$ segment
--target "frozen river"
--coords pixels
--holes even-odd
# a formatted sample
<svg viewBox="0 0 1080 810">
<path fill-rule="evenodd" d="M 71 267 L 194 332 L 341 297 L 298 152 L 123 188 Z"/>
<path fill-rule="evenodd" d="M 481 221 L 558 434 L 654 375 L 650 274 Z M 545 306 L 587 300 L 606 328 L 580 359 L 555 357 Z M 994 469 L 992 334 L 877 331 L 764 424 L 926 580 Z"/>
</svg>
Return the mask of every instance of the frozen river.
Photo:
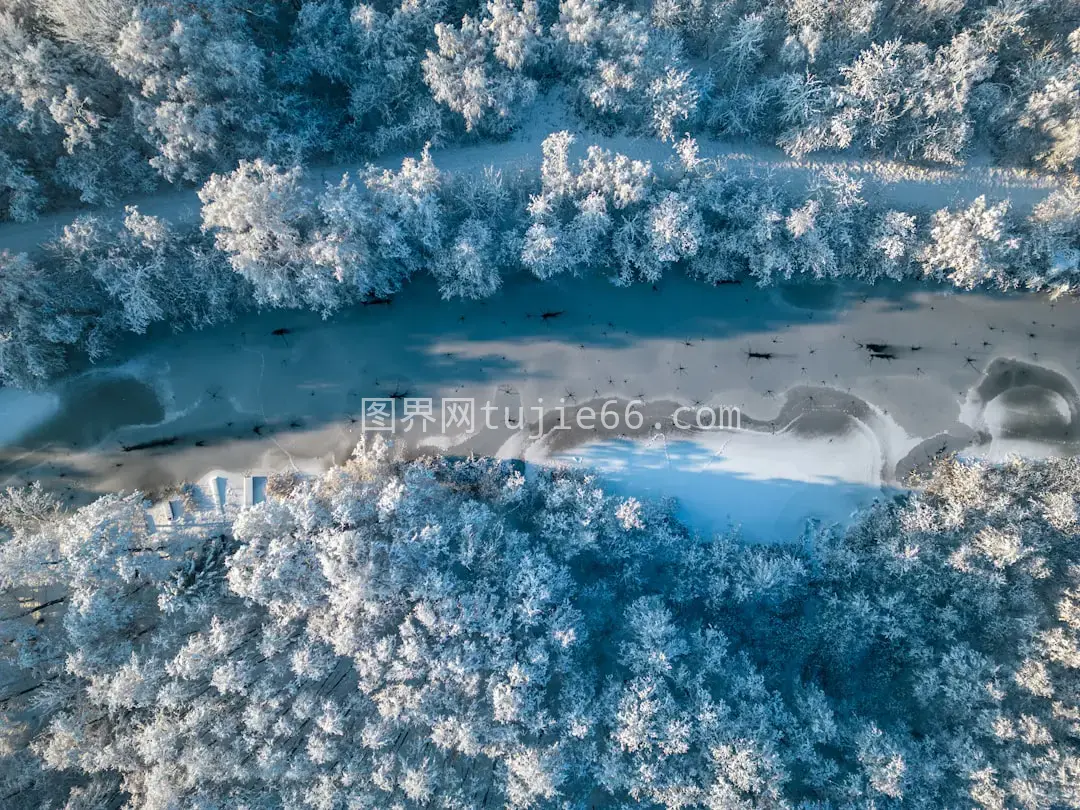
<svg viewBox="0 0 1080 810">
<path fill-rule="evenodd" d="M 1077 453 L 1080 305 L 1038 297 L 965 294 L 891 285 L 860 289 L 826 286 L 759 289 L 749 285 L 710 286 L 674 277 L 656 287 L 615 288 L 602 279 L 548 282 L 514 279 L 496 297 L 480 302 L 443 302 L 429 282 L 415 282 L 389 305 L 359 308 L 323 321 L 313 314 L 282 311 L 249 315 L 202 332 L 162 332 L 128 342 L 109 365 L 86 369 L 37 393 L 2 392 L 3 479 L 7 484 L 40 479 L 75 503 L 109 490 L 138 488 L 153 495 L 212 470 L 320 469 L 347 456 L 362 434 L 364 398 L 391 398 L 400 418 L 406 399 L 432 399 L 436 418 L 443 398 L 469 399 L 496 412 L 491 429 L 477 413 L 476 430 L 394 431 L 403 452 L 477 452 L 599 466 L 624 481 L 681 499 L 694 522 L 708 532 L 736 522 L 756 536 L 790 532 L 808 515 L 831 521 L 898 483 L 933 455 L 952 450 L 996 458 L 1015 452 L 1035 456 Z M 742 431 L 701 431 L 676 427 L 671 416 L 679 406 L 740 409 Z M 611 401 L 620 411 L 632 400 L 643 400 L 641 429 L 578 427 L 577 412 Z M 536 438 L 530 415 L 541 400 L 546 408 L 562 407 L 569 429 Z M 782 509 L 756 520 L 765 490 L 784 493 Z M 525 423 L 507 428 L 503 415 L 520 409 Z"/>
</svg>

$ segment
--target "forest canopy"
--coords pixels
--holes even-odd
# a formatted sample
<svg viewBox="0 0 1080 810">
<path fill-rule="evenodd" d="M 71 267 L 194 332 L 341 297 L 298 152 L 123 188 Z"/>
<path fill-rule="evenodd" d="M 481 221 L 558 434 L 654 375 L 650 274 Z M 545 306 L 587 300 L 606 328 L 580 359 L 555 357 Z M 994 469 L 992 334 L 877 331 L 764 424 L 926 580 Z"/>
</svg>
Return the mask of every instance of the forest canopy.
<svg viewBox="0 0 1080 810">
<path fill-rule="evenodd" d="M 101 204 L 163 183 L 204 181 L 211 174 L 257 158 L 290 165 L 332 156 L 360 161 L 393 149 L 505 135 L 521 125 L 538 96 L 559 89 L 584 124 L 673 140 L 684 132 L 779 145 L 794 156 L 828 150 L 955 165 L 980 152 L 1004 163 L 1075 172 L 1080 154 L 1080 13 L 1070 0 L 1031 0 L 881 3 L 876 0 L 663 0 L 623 3 L 588 0 L 409 0 L 405 2 L 178 0 L 2 0 L 0 7 L 0 204 L 6 216 L 23 221 L 66 199 Z"/>
<path fill-rule="evenodd" d="M 933 469 L 918 492 L 875 504 L 846 529 L 823 528 L 769 547 L 694 535 L 666 507 L 611 494 L 590 474 L 568 470 L 523 475 L 513 464 L 482 459 L 398 461 L 378 442 L 317 479 L 278 478 L 267 501 L 223 523 L 192 521 L 150 533 L 141 495 L 111 496 L 64 514 L 39 489 L 9 490 L 0 505 L 9 540 L 0 546 L 0 589 L 31 588 L 44 600 L 7 617 L 1 790 L 6 807 L 242 808 L 651 806 L 732 808 L 919 807 L 1080 807 L 1080 650 L 1079 463 L 1076 459 L 994 465 L 946 458 Z"/>
</svg>

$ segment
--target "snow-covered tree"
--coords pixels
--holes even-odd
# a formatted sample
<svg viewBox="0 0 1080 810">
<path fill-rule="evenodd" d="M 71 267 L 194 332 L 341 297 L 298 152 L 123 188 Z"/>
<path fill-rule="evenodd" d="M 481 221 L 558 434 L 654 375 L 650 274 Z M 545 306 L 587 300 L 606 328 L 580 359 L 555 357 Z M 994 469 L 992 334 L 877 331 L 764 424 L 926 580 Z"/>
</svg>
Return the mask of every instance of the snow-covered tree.
<svg viewBox="0 0 1080 810">
<path fill-rule="evenodd" d="M 911 102 L 911 77 L 925 67 L 924 51 L 918 48 L 905 47 L 900 40 L 891 40 L 880 44 L 874 43 L 851 64 L 840 68 L 845 82 L 838 88 L 842 98 L 841 118 L 858 132 L 858 138 L 869 148 L 876 149 L 890 144 Z"/>
<path fill-rule="evenodd" d="M 923 248 L 919 257 L 925 273 L 946 278 L 957 286 L 969 289 L 988 283 L 1007 289 L 1018 284 L 1011 260 L 1019 255 L 1021 246 L 1018 238 L 1011 230 L 1008 218 L 1008 200 L 990 206 L 981 195 L 968 208 L 957 211 L 943 209 L 933 214 L 929 242 Z"/>
<path fill-rule="evenodd" d="M 970 139 L 972 126 L 970 107 L 974 86 L 992 76 L 995 66 L 995 57 L 985 42 L 967 32 L 963 32 L 937 50 L 918 75 L 919 89 L 914 101 L 912 115 L 921 125 L 911 147 L 912 153 L 928 160 L 944 163 L 958 163 Z"/>
<path fill-rule="evenodd" d="M 504 252 L 496 242 L 497 236 L 482 220 L 471 218 L 463 222 L 449 246 L 443 253 L 433 272 L 439 280 L 441 295 L 447 299 L 456 297 L 469 298 L 484 298 L 494 294 L 501 284 L 500 267 L 504 260 Z"/>
<path fill-rule="evenodd" d="M 533 53 L 539 49 L 538 41 L 542 32 L 537 17 L 537 3 L 526 0 L 520 10 L 507 0 L 495 0 L 488 4 L 487 12 L 480 20 L 466 15 L 458 28 L 441 22 L 435 26 L 438 51 L 428 51 L 423 64 L 424 78 L 435 99 L 463 117 L 466 129 L 498 134 L 511 131 L 536 96 L 537 82 L 522 73 Z"/>
<path fill-rule="evenodd" d="M 308 241 L 315 222 L 315 211 L 311 194 L 303 187 L 299 167 L 287 171 L 257 159 L 253 163 L 243 162 L 229 175 L 213 175 L 198 193 L 202 204 L 202 229 L 213 234 L 217 247 L 226 254 L 233 269 L 251 283 L 257 302 L 264 305 L 294 307 L 305 305 L 326 313 L 340 305 L 339 291 L 332 271 L 312 264 L 307 255 Z"/>
<path fill-rule="evenodd" d="M 916 247 L 916 216 L 895 210 L 890 210 L 879 216 L 873 231 L 871 245 L 872 251 L 868 261 L 867 276 L 872 279 L 879 274 L 896 279 L 903 278 L 913 259 Z"/>
<path fill-rule="evenodd" d="M 376 153 L 438 139 L 444 127 L 440 107 L 428 93 L 420 92 L 423 79 L 422 63 L 425 51 L 435 46 L 434 26 L 442 19 L 443 7 L 441 3 L 405 2 L 394 4 L 348 3 L 343 0 L 311 0 L 301 5 L 292 29 L 282 77 L 288 87 L 302 98 L 300 123 L 317 137 L 320 130 L 347 148 Z"/>
<path fill-rule="evenodd" d="M 208 173 L 237 158 L 255 158 L 263 152 L 273 122 L 265 110 L 270 94 L 264 80 L 266 56 L 251 39 L 244 13 L 228 3 L 214 2 L 186 10 L 168 1 L 139 4 L 130 20 L 121 30 L 110 62 L 118 74 L 136 89 L 132 99 L 136 119 L 147 141 L 158 152 L 149 162 L 169 180 L 202 181 Z"/>
<path fill-rule="evenodd" d="M 378 224 L 383 251 L 398 257 L 406 272 L 419 271 L 425 259 L 438 253 L 443 243 L 443 230 L 446 214 L 438 195 L 443 181 L 442 174 L 431 157 L 430 145 L 426 145 L 418 158 L 404 158 L 399 171 L 370 171 L 365 183 L 375 202 L 379 217 Z M 397 242 L 404 242 L 407 246 L 402 248 Z"/>
<path fill-rule="evenodd" d="M 844 120 L 834 115 L 838 99 L 836 92 L 812 73 L 783 73 L 770 83 L 778 101 L 779 112 L 778 119 L 785 130 L 778 140 L 778 144 L 795 157 L 801 157 L 818 150 L 834 148 L 846 148 L 852 141 L 851 126 Z"/>
<path fill-rule="evenodd" d="M 764 56 L 765 39 L 768 33 L 768 21 L 764 13 L 757 11 L 742 15 L 728 33 L 728 39 L 723 48 L 726 65 L 735 75 L 734 79 L 736 83 L 745 79 L 757 67 Z"/>
<path fill-rule="evenodd" d="M 1044 141 L 1033 156 L 1055 170 L 1070 169 L 1075 171 L 1080 159 L 1080 116 L 1077 112 L 1080 107 L 1080 27 L 1068 36 L 1066 54 L 1059 56 L 1044 52 L 1036 55 L 1021 74 L 1022 87 L 1029 91 L 1024 98 L 1024 108 L 1018 119 L 1019 126 L 1042 135 Z"/>
<path fill-rule="evenodd" d="M 103 319 L 117 321 L 117 328 L 142 334 L 154 322 L 167 320 L 176 326 L 201 327 L 229 317 L 235 305 L 235 282 L 226 262 L 199 238 L 182 238 L 161 218 L 141 214 L 135 207 L 127 207 L 121 228 L 113 230 L 91 217 L 81 217 L 66 228 L 53 247 L 63 261 L 76 267 L 99 284 L 106 298 L 117 308 L 117 312 L 102 312 Z"/>
<path fill-rule="evenodd" d="M 81 330 L 74 328 L 68 330 L 56 311 L 60 296 L 53 277 L 23 254 L 12 255 L 6 251 L 0 251 L 0 373 L 2 384 L 23 387 L 32 386 L 43 382 L 61 370 L 65 364 L 65 344 L 75 342 Z"/>
<path fill-rule="evenodd" d="M 442 249 L 445 216 L 439 200 L 440 174 L 425 147 L 419 160 L 406 157 L 399 171 L 367 169 L 361 189 L 345 177 L 316 196 L 306 188 L 299 167 L 286 171 L 262 161 L 244 162 L 230 175 L 213 175 L 200 191 L 204 231 L 213 232 L 216 246 L 226 254 L 233 269 L 253 284 L 256 302 L 263 305 L 312 308 L 325 315 L 360 297 L 389 295 Z"/>
<path fill-rule="evenodd" d="M 531 223 L 525 234 L 521 255 L 523 264 L 541 279 L 566 272 L 577 272 L 586 268 L 607 266 L 610 258 L 607 246 L 618 220 L 634 218 L 636 209 L 648 198 L 654 177 L 651 165 L 590 145 L 584 158 L 573 164 L 569 152 L 575 138 L 566 131 L 550 135 L 543 143 L 543 163 L 541 169 L 541 191 L 531 199 L 529 206 Z"/>
<path fill-rule="evenodd" d="M 682 125 L 696 114 L 699 94 L 693 75 L 685 70 L 678 41 L 650 29 L 644 16 L 619 5 L 605 5 L 596 0 L 560 0 L 558 21 L 550 28 L 553 44 L 568 69 L 577 75 L 578 105 L 587 115 L 649 129 L 663 139 L 673 139 L 676 126 Z"/>
<path fill-rule="evenodd" d="M 663 807 L 815 807 L 851 804 L 1054 808 L 1080 806 L 1075 786 L 1074 715 L 1066 703 L 1080 684 L 1080 562 L 1076 545 L 1080 466 L 1075 458 L 993 465 L 945 459 L 908 495 L 875 503 L 848 527 L 815 530 L 810 544 L 747 545 L 735 537 L 697 538 L 656 505 L 611 495 L 588 472 L 538 469 L 528 480 L 510 464 L 481 459 L 396 461 L 386 443 L 363 444 L 348 463 L 275 492 L 261 505 L 203 523 L 195 515 L 163 532 L 147 520 L 142 494 L 109 497 L 65 513 L 39 489 L 0 493 L 0 593 L 49 594 L 5 615 L 3 661 L 15 678 L 4 693 L 0 781 L 10 806 L 227 806 L 232 803 L 290 806 L 541 807 L 602 801 Z"/>
<path fill-rule="evenodd" d="M 151 170 L 145 163 L 130 122 L 130 108 L 124 99 L 122 79 L 103 67 L 98 54 L 87 54 L 79 44 L 51 38 L 49 21 L 34 17 L 34 11 L 49 14 L 51 5 L 33 10 L 18 3 L 0 11 L 0 129 L 3 133 L 4 153 L 0 158 L 12 218 L 30 218 L 43 203 L 43 193 L 53 198 L 75 192 L 84 203 L 111 203 L 119 193 L 148 189 Z"/>
<path fill-rule="evenodd" d="M 0 208 L 8 218 L 17 222 L 25 222 L 34 220 L 45 203 L 40 190 L 40 184 L 27 169 L 26 165 L 0 149 L 0 204 Z"/>
<path fill-rule="evenodd" d="M 676 192 L 669 192 L 646 211 L 625 221 L 619 228 L 614 239 L 615 255 L 619 268 L 618 283 L 628 284 L 637 276 L 651 283 L 660 279 L 665 268 L 694 258 L 699 253 L 704 237 L 704 226 L 700 213 L 696 210 L 694 201 Z"/>
<path fill-rule="evenodd" d="M 53 29 L 60 40 L 75 44 L 91 46 L 102 54 L 107 54 L 115 43 L 119 32 L 130 19 L 137 4 L 134 0 L 42 0 L 39 11 L 52 25 Z"/>
<path fill-rule="evenodd" d="M 1028 220 L 1030 231 L 1027 241 L 1028 261 L 1017 263 L 1016 272 L 1024 286 L 1033 289 L 1050 289 L 1055 296 L 1072 291 L 1080 281 L 1080 192 L 1074 187 L 1068 187 L 1054 192 L 1036 206 Z"/>
</svg>

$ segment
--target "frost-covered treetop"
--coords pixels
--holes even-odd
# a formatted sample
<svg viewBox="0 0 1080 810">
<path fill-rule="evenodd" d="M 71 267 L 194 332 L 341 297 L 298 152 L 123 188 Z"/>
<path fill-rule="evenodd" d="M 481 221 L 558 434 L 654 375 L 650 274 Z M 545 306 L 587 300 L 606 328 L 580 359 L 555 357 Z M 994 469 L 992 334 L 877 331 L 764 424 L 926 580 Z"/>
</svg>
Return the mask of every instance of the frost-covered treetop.
<svg viewBox="0 0 1080 810">
<path fill-rule="evenodd" d="M 1078 807 L 1077 707 L 1080 696 L 1080 560 L 1077 549 L 1080 461 L 1064 460 L 996 466 L 946 459 L 911 496 L 876 504 L 847 531 L 819 530 L 803 545 L 748 546 L 732 538 L 698 538 L 680 525 L 666 507 L 606 493 L 601 482 L 585 472 L 520 470 L 491 460 L 399 462 L 378 442 L 318 478 L 275 482 L 268 501 L 241 513 L 227 526 L 192 521 L 150 532 L 140 495 L 109 496 L 73 513 L 60 512 L 40 490 L 10 491 L 1 502 L 0 587 L 8 597 L 0 781 L 5 807 L 304 808 L 377 807 L 565 807 L 604 804 L 666 807 Z"/>
</svg>

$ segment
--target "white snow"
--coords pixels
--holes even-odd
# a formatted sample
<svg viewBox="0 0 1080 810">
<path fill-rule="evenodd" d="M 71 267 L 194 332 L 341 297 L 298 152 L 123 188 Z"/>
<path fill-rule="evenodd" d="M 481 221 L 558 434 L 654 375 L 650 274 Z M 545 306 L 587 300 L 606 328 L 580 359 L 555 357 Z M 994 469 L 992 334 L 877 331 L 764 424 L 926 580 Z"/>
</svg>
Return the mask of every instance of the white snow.
<svg viewBox="0 0 1080 810">
<path fill-rule="evenodd" d="M 705 434 L 690 440 L 669 440 L 661 435 L 646 441 L 611 439 L 593 442 L 575 450 L 555 456 L 555 460 L 594 468 L 619 491 L 639 497 L 676 498 L 681 519 L 705 535 L 736 530 L 743 539 L 753 542 L 793 542 L 802 536 L 810 519 L 824 524 L 846 523 L 854 511 L 886 493 L 880 482 L 880 450 L 872 437 L 858 430 L 836 440 L 805 440 L 786 435 L 730 433 Z"/>
</svg>

